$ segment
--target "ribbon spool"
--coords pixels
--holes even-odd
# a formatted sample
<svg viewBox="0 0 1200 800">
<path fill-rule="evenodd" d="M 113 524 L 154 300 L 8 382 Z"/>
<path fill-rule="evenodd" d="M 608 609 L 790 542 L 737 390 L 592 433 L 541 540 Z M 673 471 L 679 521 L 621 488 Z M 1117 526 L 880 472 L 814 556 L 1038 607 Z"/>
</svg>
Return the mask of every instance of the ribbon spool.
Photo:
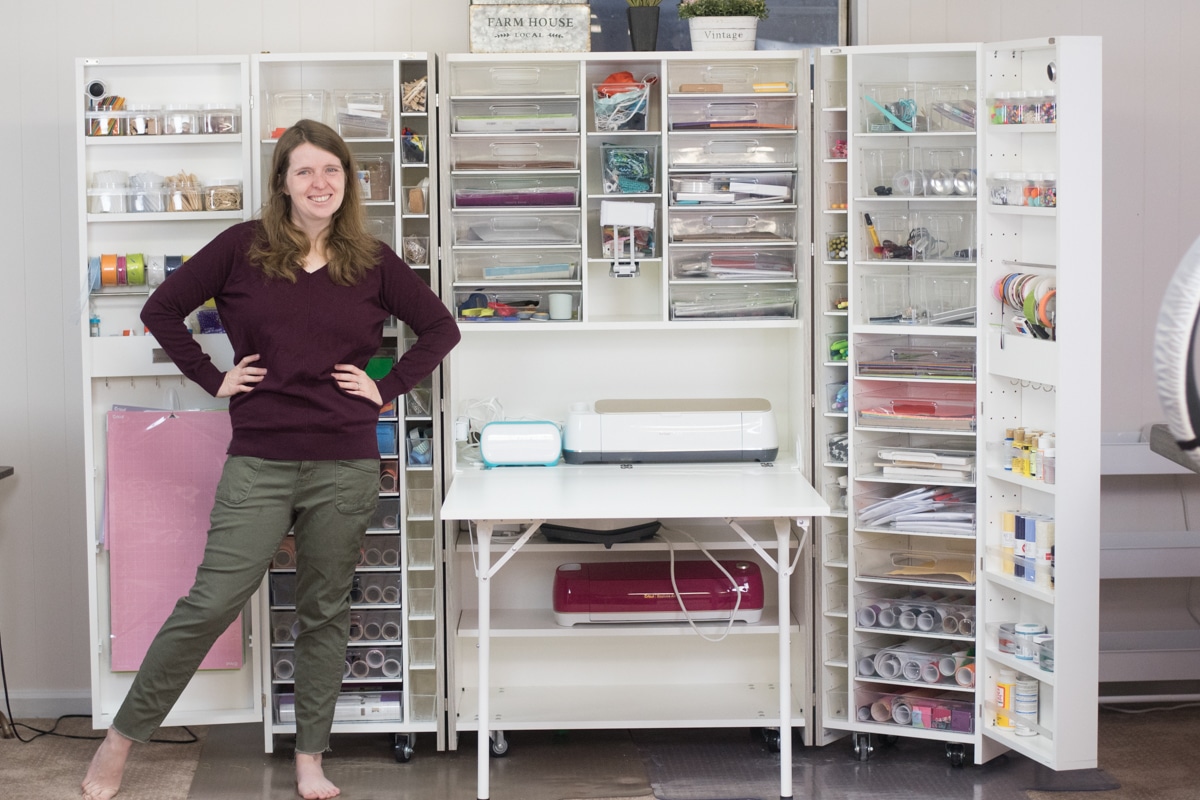
<svg viewBox="0 0 1200 800">
<path fill-rule="evenodd" d="M 125 266 L 126 284 L 133 286 L 141 286 L 146 284 L 146 275 L 144 258 L 142 254 L 138 253 L 133 253 L 125 255 Z"/>
<path fill-rule="evenodd" d="M 100 282 L 103 287 L 114 287 L 118 285 L 117 254 L 102 254 L 100 257 Z"/>
</svg>

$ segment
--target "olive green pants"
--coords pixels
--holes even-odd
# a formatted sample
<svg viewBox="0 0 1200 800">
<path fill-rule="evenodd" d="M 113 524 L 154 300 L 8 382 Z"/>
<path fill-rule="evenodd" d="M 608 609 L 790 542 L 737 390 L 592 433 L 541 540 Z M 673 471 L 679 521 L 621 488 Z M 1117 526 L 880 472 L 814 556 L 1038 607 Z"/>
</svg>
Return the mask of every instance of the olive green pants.
<svg viewBox="0 0 1200 800">
<path fill-rule="evenodd" d="M 325 752 L 342 678 L 348 637 L 351 586 L 365 531 L 378 502 L 379 462 L 373 459 L 344 461 L 275 461 L 231 455 L 226 461 L 216 494 L 204 556 L 188 595 L 180 599 L 151 644 L 112 726 L 121 734 L 140 743 L 148 740 L 178 699 L 218 636 L 226 630 L 259 586 L 283 537 L 292 529 L 296 546 L 296 610 L 299 628 L 294 647 L 297 752 L 311 754 Z"/>
</svg>

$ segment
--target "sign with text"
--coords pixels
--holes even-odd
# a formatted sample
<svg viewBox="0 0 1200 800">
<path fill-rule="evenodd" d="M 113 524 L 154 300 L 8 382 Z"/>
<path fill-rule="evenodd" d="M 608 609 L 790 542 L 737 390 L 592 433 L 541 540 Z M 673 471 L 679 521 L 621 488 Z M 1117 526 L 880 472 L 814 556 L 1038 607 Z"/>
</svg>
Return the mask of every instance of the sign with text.
<svg viewBox="0 0 1200 800">
<path fill-rule="evenodd" d="M 477 53 L 495 53 L 586 52 L 590 50 L 590 6 L 586 4 L 567 4 L 555 3 L 521 4 L 506 3 L 470 6 L 471 51 Z"/>
</svg>

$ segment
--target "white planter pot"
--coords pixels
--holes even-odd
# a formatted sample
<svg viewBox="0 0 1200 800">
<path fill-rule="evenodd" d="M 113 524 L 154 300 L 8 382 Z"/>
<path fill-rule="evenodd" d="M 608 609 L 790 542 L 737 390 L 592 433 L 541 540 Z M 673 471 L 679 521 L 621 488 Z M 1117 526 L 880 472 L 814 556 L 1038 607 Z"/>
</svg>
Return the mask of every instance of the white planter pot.
<svg viewBox="0 0 1200 800">
<path fill-rule="evenodd" d="M 755 50 L 758 17 L 748 16 L 715 16 L 713 17 L 693 17 L 688 20 L 690 29 L 691 45 L 693 51 L 734 51 Z"/>
</svg>

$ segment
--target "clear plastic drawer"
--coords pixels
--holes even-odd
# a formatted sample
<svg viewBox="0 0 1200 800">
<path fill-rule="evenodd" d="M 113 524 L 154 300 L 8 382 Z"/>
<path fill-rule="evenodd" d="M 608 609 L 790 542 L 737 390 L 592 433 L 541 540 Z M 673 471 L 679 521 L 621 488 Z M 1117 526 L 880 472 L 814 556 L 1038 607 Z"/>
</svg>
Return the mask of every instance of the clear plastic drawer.
<svg viewBox="0 0 1200 800">
<path fill-rule="evenodd" d="M 893 533 L 912 533 L 951 536 L 974 537 L 976 530 L 976 496 L 974 488 L 940 486 L 932 482 L 913 488 L 907 485 L 894 486 L 856 493 L 854 498 L 856 528 L 860 529 Z"/>
<path fill-rule="evenodd" d="M 402 649 L 398 647 L 349 647 L 347 651 L 343 676 L 343 680 L 390 679 L 400 679 L 403 672 Z"/>
<path fill-rule="evenodd" d="M 920 689 L 905 693 L 877 692 L 859 688 L 854 693 L 856 719 L 861 722 L 871 722 L 902 727 L 949 731 L 967 734 L 974 732 L 974 701 L 961 695 L 955 695 L 940 689 Z"/>
<path fill-rule="evenodd" d="M 673 134 L 668 139 L 668 162 L 671 167 L 731 168 L 745 166 L 769 166 L 790 167 L 796 165 L 796 136 L 749 136 L 742 134 L 718 137 L 707 134 Z"/>
<path fill-rule="evenodd" d="M 931 342 L 931 337 L 914 337 L 897 336 L 868 339 L 855 344 L 855 369 L 858 376 L 864 378 L 908 378 L 921 379 L 974 380 L 976 349 L 974 343 L 956 339 Z"/>
<path fill-rule="evenodd" d="M 381 498 L 369 524 L 369 530 L 399 530 L 399 520 L 400 504 L 398 499 L 390 498 Z"/>
<path fill-rule="evenodd" d="M 795 286 L 750 285 L 719 287 L 700 287 L 681 285 L 671 287 L 670 298 L 670 317 L 674 320 L 703 319 L 795 319 L 797 315 L 797 290 Z"/>
<path fill-rule="evenodd" d="M 786 211 L 757 210 L 750 212 L 702 210 L 690 211 L 679 209 L 671 214 L 669 225 L 670 241 L 674 243 L 725 243 L 752 242 L 765 244 L 794 241 L 796 234 L 796 214 Z"/>
<path fill-rule="evenodd" d="M 455 64 L 450 67 L 450 94 L 457 95 L 492 96 L 559 94 L 577 94 L 580 88 L 579 69 L 576 64 Z"/>
<path fill-rule="evenodd" d="M 791 98 L 773 98 L 766 96 L 756 96 L 752 98 L 711 99 L 707 98 L 677 98 L 672 103 L 669 112 L 669 129 L 673 131 L 696 130 L 767 130 L 794 131 L 796 126 L 795 103 Z"/>
<path fill-rule="evenodd" d="M 874 438 L 868 443 L 855 445 L 855 475 L 861 479 L 892 480 L 900 483 L 933 482 L 941 484 L 969 484 L 975 480 L 976 455 L 973 441 L 919 435 L 910 434 Z"/>
<path fill-rule="evenodd" d="M 393 609 L 368 611 L 356 610 L 351 612 L 348 633 L 348 639 L 351 643 L 392 642 L 399 642 L 402 637 L 401 614 Z"/>
<path fill-rule="evenodd" d="M 976 576 L 976 562 L 974 542 L 956 542 L 949 539 L 940 546 L 911 544 L 912 537 L 888 537 L 896 542 L 855 545 L 856 570 L 858 578 L 870 578 L 911 585 L 956 586 L 974 585 Z M 932 541 L 920 537 L 917 541 Z"/>
<path fill-rule="evenodd" d="M 579 168 L 579 144 L 577 139 L 572 137 L 550 138 L 525 137 L 506 139 L 485 137 L 477 138 L 454 137 L 451 142 L 450 149 L 451 167 L 455 170 L 546 170 L 560 169 L 574 170 Z"/>
<path fill-rule="evenodd" d="M 530 281 L 575 280 L 579 279 L 581 258 L 579 250 L 535 250 L 488 252 L 482 251 L 451 251 L 455 281 Z"/>
<path fill-rule="evenodd" d="M 975 661 L 972 650 L 965 643 L 940 641 L 935 639 L 910 639 L 897 641 L 889 636 L 876 636 L 854 646 L 855 674 L 860 679 L 967 688 L 975 687 Z M 918 618 L 914 610 L 899 612 L 906 620 Z M 926 612 L 919 618 L 933 624 L 935 615 Z"/>
<path fill-rule="evenodd" d="M 976 276 L 973 269 L 897 266 L 861 269 L 859 273 L 857 296 L 858 322 L 866 324 L 973 326 L 976 320 Z"/>
<path fill-rule="evenodd" d="M 579 206 L 579 176 L 552 176 L 507 177 L 473 177 L 457 176 L 452 179 L 452 203 L 457 208 L 531 206 Z"/>
<path fill-rule="evenodd" d="M 390 138 L 392 134 L 392 95 L 390 91 L 355 91 L 339 90 L 334 92 L 334 105 L 339 135 L 346 139 L 367 138 Z"/>
<path fill-rule="evenodd" d="M 387 573 L 357 573 L 354 578 L 350 594 L 351 605 L 396 605 L 401 602 L 400 575 Z"/>
<path fill-rule="evenodd" d="M 454 297 L 457 316 L 461 322 L 484 323 L 565 321 L 578 320 L 582 292 L 576 289 L 542 288 L 533 288 L 528 290 L 481 291 L 477 290 L 457 290 Z"/>
<path fill-rule="evenodd" d="M 766 94 L 795 92 L 795 67 L 791 62 L 762 60 L 748 60 L 729 63 L 707 64 L 700 62 L 673 63 L 668 65 L 668 82 L 670 93 L 749 93 Z"/>
<path fill-rule="evenodd" d="M 855 598 L 855 625 L 859 628 L 893 632 L 916 631 L 927 633 L 941 633 L 952 636 L 974 637 L 975 631 L 976 610 L 973 593 L 877 586 L 868 591 L 859 593 Z"/>
<path fill-rule="evenodd" d="M 861 257 L 867 259 L 906 261 L 973 261 L 976 255 L 975 232 L 975 216 L 973 212 L 929 211 L 886 212 L 864 215 L 864 224 L 869 215 L 871 222 L 864 241 L 864 249 Z"/>
<path fill-rule="evenodd" d="M 854 399 L 854 407 L 858 426 L 868 429 L 924 431 L 950 433 L 975 431 L 976 421 L 975 387 L 971 384 L 962 386 L 896 383 L 885 388 L 856 392 Z"/>
<path fill-rule="evenodd" d="M 756 172 L 752 173 L 700 173 L 675 176 L 670 179 L 670 196 L 672 204 L 677 206 L 698 205 L 721 205 L 771 203 L 790 203 L 794 201 L 794 191 L 795 175 L 790 172 Z"/>
<path fill-rule="evenodd" d="M 669 253 L 671 277 L 677 280 L 707 280 L 730 281 L 763 280 L 793 280 L 796 275 L 796 248 L 755 248 L 751 250 L 723 249 L 693 249 L 675 246 Z"/>
<path fill-rule="evenodd" d="M 372 535 L 364 537 L 363 546 L 360 551 L 358 567 L 397 568 L 400 564 L 400 539 L 398 535 Z"/>
<path fill-rule="evenodd" d="M 490 246 L 575 245 L 580 244 L 580 222 L 578 213 L 543 212 L 539 213 L 517 212 L 460 212 L 455 214 L 453 220 L 453 245 L 458 246 Z"/>
<path fill-rule="evenodd" d="M 537 132 L 574 133 L 580 130 L 579 104 L 577 100 L 549 100 L 498 99 L 482 101 L 474 100 L 451 101 L 454 131 L 458 133 L 520 133 Z"/>
</svg>

